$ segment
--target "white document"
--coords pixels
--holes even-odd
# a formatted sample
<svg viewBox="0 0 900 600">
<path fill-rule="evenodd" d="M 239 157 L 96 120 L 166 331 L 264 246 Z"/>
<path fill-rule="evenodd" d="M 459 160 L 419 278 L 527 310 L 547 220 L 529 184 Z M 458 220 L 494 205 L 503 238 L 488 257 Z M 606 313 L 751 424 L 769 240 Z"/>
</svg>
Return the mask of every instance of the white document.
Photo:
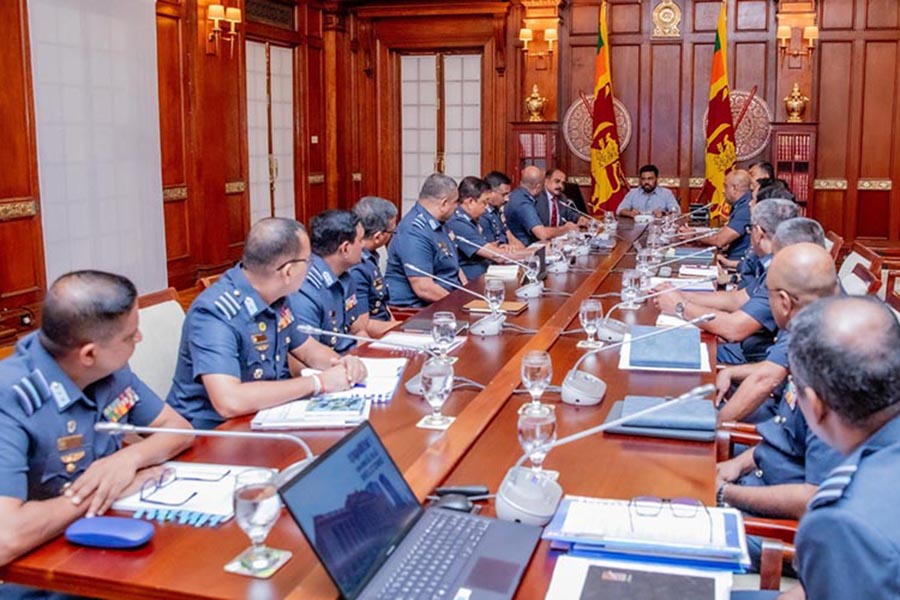
<svg viewBox="0 0 900 600">
<path fill-rule="evenodd" d="M 141 491 L 116 501 L 112 506 L 113 510 L 134 511 L 141 509 L 150 510 L 173 510 L 197 512 L 221 517 L 224 521 L 233 517 L 233 493 L 236 475 L 245 470 L 265 467 L 254 467 L 171 461 L 163 465 L 175 469 L 175 479 L 163 487 L 155 490 L 148 488 L 145 494 L 146 501 L 141 499 Z"/>
<path fill-rule="evenodd" d="M 718 274 L 718 267 L 715 265 L 682 265 L 679 269 L 679 275 L 682 277 L 697 277 L 704 278 Z"/>
<path fill-rule="evenodd" d="M 393 346 L 389 346 L 388 343 L 401 345 L 419 349 L 426 351 L 435 349 L 434 341 L 431 335 L 426 334 L 391 331 L 382 337 L 379 341 L 370 343 L 371 348 L 375 348 L 391 350 L 398 350 Z M 457 336 L 449 348 L 448 352 L 452 351 L 466 341 L 466 336 Z"/>
<path fill-rule="evenodd" d="M 505 265 L 492 264 L 488 268 L 484 276 L 487 279 L 499 279 L 505 281 L 518 281 L 520 278 L 520 266 L 513 264 Z"/>
<path fill-rule="evenodd" d="M 655 323 L 655 326 L 667 328 L 669 327 L 680 326 L 686 329 L 693 328 L 697 329 L 697 326 L 689 323 L 689 321 L 684 320 L 676 316 L 660 313 Z"/>
<path fill-rule="evenodd" d="M 687 567 L 629 561 L 621 561 L 605 559 L 596 559 L 563 555 L 558 558 L 545 600 L 569 600 L 581 598 L 586 578 L 591 567 L 606 568 L 613 572 L 610 576 L 615 576 L 614 570 L 621 569 L 697 577 L 708 577 L 714 580 L 716 600 L 728 600 L 733 583 L 733 575 L 727 571 L 702 570 Z"/>
<path fill-rule="evenodd" d="M 362 413 L 352 416 L 337 414 L 307 414 L 307 409 L 311 401 L 307 399 L 294 401 L 259 411 L 251 421 L 251 430 L 286 430 L 309 429 L 329 429 L 353 427 L 368 419 L 372 402 L 371 398 L 366 398 Z"/>
<path fill-rule="evenodd" d="M 678 278 L 651 277 L 650 282 L 651 288 L 656 288 L 664 284 L 680 287 L 680 291 L 699 291 L 710 292 L 715 291 L 715 282 L 698 279 L 694 280 Z"/>
<path fill-rule="evenodd" d="M 631 334 L 625 334 L 624 338 L 624 342 L 620 352 L 620 360 L 618 368 L 622 370 L 633 370 L 656 371 L 693 373 L 696 372 L 711 372 L 711 366 L 709 358 L 709 350 L 707 344 L 703 342 L 700 343 L 700 369 L 694 369 L 666 367 L 633 366 L 630 362 L 630 344 Z"/>
</svg>

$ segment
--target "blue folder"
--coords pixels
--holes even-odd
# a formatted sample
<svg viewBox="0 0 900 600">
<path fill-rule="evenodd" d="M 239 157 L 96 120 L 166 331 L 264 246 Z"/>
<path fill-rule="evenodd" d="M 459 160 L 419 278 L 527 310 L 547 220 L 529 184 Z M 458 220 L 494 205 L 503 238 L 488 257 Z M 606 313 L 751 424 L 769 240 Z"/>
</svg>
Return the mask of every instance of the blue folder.
<svg viewBox="0 0 900 600">
<path fill-rule="evenodd" d="M 695 328 L 683 328 L 669 331 L 644 340 L 630 343 L 630 365 L 637 367 L 646 367 L 664 369 L 676 368 L 685 369 L 700 369 L 701 362 L 700 330 Z M 636 325 L 631 328 L 632 339 L 663 329 L 657 327 Z"/>
</svg>

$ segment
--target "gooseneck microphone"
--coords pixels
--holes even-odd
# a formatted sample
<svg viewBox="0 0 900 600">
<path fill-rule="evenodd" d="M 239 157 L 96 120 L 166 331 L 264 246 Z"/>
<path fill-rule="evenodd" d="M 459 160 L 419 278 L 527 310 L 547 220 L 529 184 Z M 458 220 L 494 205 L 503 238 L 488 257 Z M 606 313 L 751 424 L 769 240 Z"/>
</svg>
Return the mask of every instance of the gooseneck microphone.
<svg viewBox="0 0 900 600">
<path fill-rule="evenodd" d="M 202 437 L 218 437 L 242 439 L 264 439 L 288 441 L 301 447 L 306 454 L 305 458 L 290 465 L 281 471 L 279 476 L 282 483 L 286 482 L 306 467 L 315 457 L 307 443 L 300 437 L 284 433 L 252 432 L 211 430 L 140 426 L 129 424 L 109 422 L 99 422 L 94 425 L 95 432 L 108 433 L 112 435 L 123 435 L 128 433 L 165 434 L 186 435 Z"/>
<path fill-rule="evenodd" d="M 532 265 L 513 259 L 504 253 L 498 252 L 485 245 L 480 245 L 460 235 L 456 235 L 455 239 L 462 241 L 472 246 L 488 252 L 524 269 L 526 273 L 533 270 Z M 515 293 L 519 299 L 536 298 L 540 296 L 544 286 L 539 282 L 534 283 L 527 284 L 518 288 Z"/>
<path fill-rule="evenodd" d="M 580 371 L 579 367 L 587 357 L 619 347 L 625 344 L 640 341 L 682 328 L 711 321 L 715 318 L 715 313 L 707 313 L 689 321 L 654 331 L 631 339 L 627 343 L 624 339 L 611 345 L 589 351 L 582 355 L 566 375 L 561 386 L 562 401 L 569 404 L 590 406 L 598 404 L 603 400 L 607 387 L 605 381 L 590 373 Z"/>
<path fill-rule="evenodd" d="M 657 249 L 659 251 L 667 251 L 670 249 L 714 235 L 718 232 L 719 228 L 710 228 L 709 231 L 703 233 L 677 242 L 662 246 Z"/>
<path fill-rule="evenodd" d="M 681 220 L 699 213 L 709 209 L 713 206 L 713 202 L 710 202 L 691 211 L 684 214 L 678 216 L 674 221 L 677 222 Z"/>
<path fill-rule="evenodd" d="M 496 498 L 496 510 L 498 518 L 509 521 L 513 521 L 542 526 L 551 520 L 563 495 L 563 490 L 559 483 L 546 476 L 534 474 L 532 470 L 521 466 L 529 455 L 524 453 L 506 475 L 500 485 Z M 640 411 L 563 438 L 542 447 L 542 451 L 548 452 L 553 449 L 621 425 L 663 409 L 691 400 L 700 399 L 714 393 L 717 389 L 711 383 L 694 388 L 675 398 Z"/>
<path fill-rule="evenodd" d="M 324 335 L 355 340 L 372 344 L 378 344 L 416 353 L 425 353 L 434 358 L 438 358 L 440 355 L 428 348 L 379 339 L 356 335 L 324 330 L 305 324 L 298 324 L 295 330 L 311 335 Z M 416 374 L 406 382 L 405 387 L 408 393 L 419 396 L 423 396 L 424 392 L 422 387 L 420 374 Z M 471 387 L 484 390 L 484 385 L 464 377 L 454 375 L 454 388 Z"/>
</svg>

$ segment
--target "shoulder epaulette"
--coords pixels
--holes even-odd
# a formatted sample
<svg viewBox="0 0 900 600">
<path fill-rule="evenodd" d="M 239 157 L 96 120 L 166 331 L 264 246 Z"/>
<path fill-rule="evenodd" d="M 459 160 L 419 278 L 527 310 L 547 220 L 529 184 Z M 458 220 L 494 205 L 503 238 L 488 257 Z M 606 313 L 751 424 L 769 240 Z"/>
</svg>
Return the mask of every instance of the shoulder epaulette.
<svg viewBox="0 0 900 600">
<path fill-rule="evenodd" d="M 428 219 L 426 216 L 420 213 L 415 216 L 412 222 L 412 227 L 419 229 L 429 229 Z"/>
<path fill-rule="evenodd" d="M 49 395 L 49 387 L 42 373 L 37 368 L 28 375 L 24 377 L 17 383 L 12 386 L 26 415 L 30 416 L 42 406 L 45 398 Z"/>
<path fill-rule="evenodd" d="M 226 319 L 231 320 L 240 312 L 241 306 L 237 299 L 227 292 L 225 292 L 218 296 L 218 298 L 213 302 Z"/>
<path fill-rule="evenodd" d="M 809 508 L 813 509 L 833 503 L 843 496 L 844 491 L 851 481 L 858 468 L 858 464 L 845 464 L 839 466 L 832 470 L 827 479 L 822 482 L 817 492 L 810 501 Z"/>
<path fill-rule="evenodd" d="M 312 267 L 307 271 L 306 281 L 310 283 L 314 288 L 318 289 L 322 289 L 324 285 L 323 279 L 321 274 L 318 270 Z"/>
</svg>

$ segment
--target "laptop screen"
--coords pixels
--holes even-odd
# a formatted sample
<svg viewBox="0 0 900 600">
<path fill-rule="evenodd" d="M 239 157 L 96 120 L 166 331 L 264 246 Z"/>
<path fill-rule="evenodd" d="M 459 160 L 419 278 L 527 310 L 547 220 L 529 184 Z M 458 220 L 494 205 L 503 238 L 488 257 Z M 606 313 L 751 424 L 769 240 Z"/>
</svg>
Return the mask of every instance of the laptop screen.
<svg viewBox="0 0 900 600">
<path fill-rule="evenodd" d="M 283 487 L 280 492 L 284 502 L 344 597 L 352 598 L 357 595 L 386 559 L 423 510 L 417 499 L 369 423 L 364 422 Z"/>
</svg>

